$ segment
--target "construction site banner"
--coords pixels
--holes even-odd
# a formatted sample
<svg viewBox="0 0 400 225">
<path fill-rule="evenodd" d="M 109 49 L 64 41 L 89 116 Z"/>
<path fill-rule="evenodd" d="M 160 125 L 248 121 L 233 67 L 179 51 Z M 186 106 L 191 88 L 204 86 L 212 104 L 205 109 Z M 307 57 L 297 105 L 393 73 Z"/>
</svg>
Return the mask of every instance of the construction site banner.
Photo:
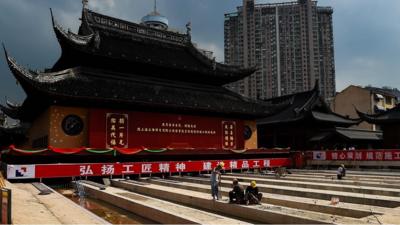
<svg viewBox="0 0 400 225">
<path fill-rule="evenodd" d="M 243 170 L 259 168 L 277 167 L 284 166 L 289 166 L 291 162 L 289 158 L 276 158 L 274 159 L 259 159 L 223 160 L 195 161 L 154 162 L 140 162 L 108 163 L 93 163 L 71 164 L 47 164 L 25 165 L 7 165 L 7 179 L 26 179 L 49 178 L 75 177 L 106 176 L 137 175 L 142 174 L 171 173 L 200 172 L 210 171 L 223 161 L 225 171 L 226 170 Z"/>
<path fill-rule="evenodd" d="M 348 160 L 357 161 L 400 161 L 400 150 L 350 150 L 346 151 L 312 151 L 312 160 L 343 160 L 350 161 Z"/>
</svg>

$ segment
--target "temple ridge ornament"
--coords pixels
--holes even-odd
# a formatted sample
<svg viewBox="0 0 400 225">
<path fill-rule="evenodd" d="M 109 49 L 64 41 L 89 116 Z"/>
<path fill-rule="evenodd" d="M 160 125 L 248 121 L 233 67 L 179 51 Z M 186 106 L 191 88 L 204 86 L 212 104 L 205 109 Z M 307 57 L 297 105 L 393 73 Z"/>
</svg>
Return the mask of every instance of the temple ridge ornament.
<svg viewBox="0 0 400 225">
<path fill-rule="evenodd" d="M 191 26 L 191 22 L 189 21 L 186 25 L 187 32 L 186 32 L 189 38 L 190 40 L 191 38 L 191 33 L 192 27 Z"/>
<path fill-rule="evenodd" d="M 212 61 L 212 65 L 214 72 L 217 68 L 217 66 L 216 59 L 217 58 L 213 57 Z"/>
<path fill-rule="evenodd" d="M 89 0 L 82 0 L 83 9 L 84 8 L 88 8 Z"/>
<path fill-rule="evenodd" d="M 98 31 L 96 31 L 94 37 L 94 46 L 97 50 L 100 49 L 100 45 L 101 41 L 100 35 Z"/>
</svg>

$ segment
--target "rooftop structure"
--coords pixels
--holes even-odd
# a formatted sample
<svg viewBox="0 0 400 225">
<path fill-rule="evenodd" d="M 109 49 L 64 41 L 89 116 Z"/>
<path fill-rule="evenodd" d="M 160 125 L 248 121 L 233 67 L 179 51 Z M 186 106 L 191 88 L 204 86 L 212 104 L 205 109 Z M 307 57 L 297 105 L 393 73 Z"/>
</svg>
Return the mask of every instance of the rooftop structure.
<svg viewBox="0 0 400 225">
<path fill-rule="evenodd" d="M 370 86 L 365 86 L 364 88 L 369 90 L 375 93 L 380 94 L 386 95 L 389 96 L 394 97 L 396 102 L 400 102 L 400 90 L 396 89 L 398 88 L 384 87 L 380 87 L 382 88 Z"/>
<path fill-rule="evenodd" d="M 398 105 L 393 108 L 383 112 L 379 112 L 374 114 L 370 114 L 363 112 L 357 110 L 357 114 L 359 115 L 362 120 L 370 124 L 377 125 L 383 132 L 384 147 L 390 149 L 396 149 L 400 148 L 400 105 Z"/>
<path fill-rule="evenodd" d="M 84 8 L 82 14 L 82 22 L 78 34 L 66 31 L 53 19 L 54 30 L 62 48 L 62 56 L 50 71 L 53 72 L 68 69 L 79 66 L 89 67 L 114 71 L 129 74 L 137 74 L 171 80 L 214 85 L 222 85 L 239 80 L 249 75 L 256 70 L 253 68 L 242 68 L 238 66 L 230 66 L 222 64 L 210 59 L 195 47 L 191 41 L 190 34 L 184 34 L 166 30 L 162 30 L 106 16 Z M 174 57 L 168 55 L 172 53 Z"/>
<path fill-rule="evenodd" d="M 398 98 L 395 90 L 386 89 L 373 87 L 363 87 L 351 85 L 342 91 L 336 94 L 334 101 L 332 103 L 332 108 L 336 113 L 354 118 L 359 116 L 356 112 L 355 107 L 362 112 L 370 114 L 374 114 L 386 111 L 394 107 L 398 102 Z M 370 124 L 363 122 L 354 128 L 371 130 L 375 131 L 380 129 L 379 125 L 374 124 Z"/>
<path fill-rule="evenodd" d="M 258 124 L 262 125 L 282 123 L 295 122 L 303 120 L 306 118 L 311 118 L 317 121 L 322 122 L 331 123 L 336 125 L 340 125 L 346 127 L 357 124 L 360 121 L 357 119 L 351 119 L 347 117 L 342 116 L 333 112 L 325 101 L 321 97 L 318 86 L 317 84 L 312 90 L 304 92 L 269 99 L 265 100 L 266 103 L 274 105 L 275 104 L 279 105 L 282 104 L 288 104 L 289 106 L 279 113 L 262 119 L 258 120 Z"/>
<path fill-rule="evenodd" d="M 158 1 L 154 0 L 154 10 L 150 13 L 142 18 L 141 22 L 145 25 L 150 27 L 163 30 L 167 30 L 168 28 L 169 23 L 167 18 L 166 17 L 161 15 L 157 10 L 157 2 Z"/>
<path fill-rule="evenodd" d="M 381 125 L 395 123 L 400 123 L 400 105 L 397 105 L 397 106 L 384 112 L 380 112 L 375 114 L 369 114 L 361 112 L 357 110 L 358 115 L 365 121 L 369 123 Z"/>
</svg>

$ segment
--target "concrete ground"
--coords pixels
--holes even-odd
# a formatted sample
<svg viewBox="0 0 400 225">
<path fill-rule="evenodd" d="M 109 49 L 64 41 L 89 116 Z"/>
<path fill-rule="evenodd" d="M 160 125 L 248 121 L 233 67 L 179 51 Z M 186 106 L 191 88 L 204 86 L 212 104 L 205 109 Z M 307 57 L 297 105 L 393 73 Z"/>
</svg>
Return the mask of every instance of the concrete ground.
<svg viewBox="0 0 400 225">
<path fill-rule="evenodd" d="M 48 195 L 39 195 L 40 192 L 31 184 L 26 184 L 22 183 L 14 184 L 7 182 L 6 188 L 12 189 L 12 220 L 13 224 L 108 224 L 107 222 L 82 208 L 63 196 L 55 192 Z"/>
</svg>

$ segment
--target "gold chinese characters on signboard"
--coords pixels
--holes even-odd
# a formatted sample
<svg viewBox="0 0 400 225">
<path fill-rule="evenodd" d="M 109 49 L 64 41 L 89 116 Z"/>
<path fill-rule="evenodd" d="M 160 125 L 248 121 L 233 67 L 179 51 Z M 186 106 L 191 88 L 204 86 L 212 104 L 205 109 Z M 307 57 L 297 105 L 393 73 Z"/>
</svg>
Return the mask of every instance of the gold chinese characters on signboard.
<svg viewBox="0 0 400 225">
<path fill-rule="evenodd" d="M 115 148 L 113 147 L 122 148 L 127 148 L 128 146 L 128 115 L 126 114 L 120 114 L 108 113 L 106 116 L 106 133 L 107 137 L 106 139 L 107 143 L 106 144 L 108 148 Z"/>
<path fill-rule="evenodd" d="M 231 121 L 223 121 L 222 124 L 222 128 L 223 136 L 222 134 L 223 139 L 222 141 L 224 150 L 225 149 L 235 149 L 236 147 L 236 123 Z"/>
</svg>

